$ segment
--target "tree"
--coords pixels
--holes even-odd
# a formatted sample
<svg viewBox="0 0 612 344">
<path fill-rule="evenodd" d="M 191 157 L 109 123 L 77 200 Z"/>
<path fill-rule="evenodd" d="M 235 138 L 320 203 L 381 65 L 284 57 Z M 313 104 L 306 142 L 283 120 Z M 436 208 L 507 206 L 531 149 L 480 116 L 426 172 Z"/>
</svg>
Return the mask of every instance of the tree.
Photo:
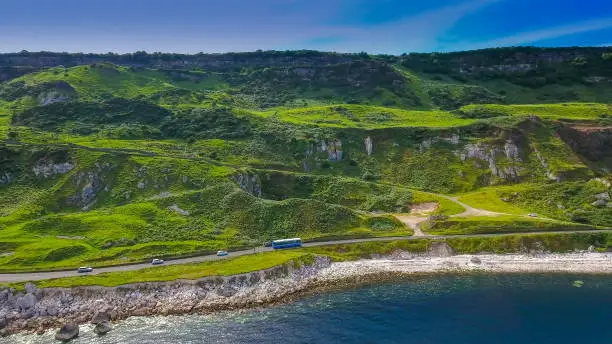
<svg viewBox="0 0 612 344">
<path fill-rule="evenodd" d="M 587 60 L 585 57 L 581 56 L 574 58 L 571 63 L 572 65 L 577 66 L 583 66 L 587 64 Z"/>
<path fill-rule="evenodd" d="M 18 133 L 16 131 L 12 130 L 10 130 L 7 135 L 10 140 L 17 140 L 18 138 Z"/>
</svg>

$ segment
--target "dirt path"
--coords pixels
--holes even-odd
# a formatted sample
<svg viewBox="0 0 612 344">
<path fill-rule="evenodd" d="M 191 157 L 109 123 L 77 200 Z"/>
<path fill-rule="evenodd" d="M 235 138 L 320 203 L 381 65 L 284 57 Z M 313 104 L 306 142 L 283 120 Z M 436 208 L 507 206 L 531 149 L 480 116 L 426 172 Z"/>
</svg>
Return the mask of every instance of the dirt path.
<svg viewBox="0 0 612 344">
<path fill-rule="evenodd" d="M 421 223 L 427 220 L 428 216 L 432 214 L 439 208 L 439 204 L 436 202 L 428 202 L 424 203 L 416 204 L 410 206 L 410 214 L 394 214 L 393 216 L 399 220 L 414 231 L 414 236 L 427 236 L 429 235 L 423 232 L 420 226 Z"/>
<path fill-rule="evenodd" d="M 428 216 L 434 213 L 439 208 L 439 204 L 435 202 L 426 202 L 428 203 L 415 204 L 410 207 L 411 211 L 407 214 L 394 214 L 393 216 L 410 228 L 414 230 L 414 236 L 420 237 L 429 236 L 429 234 L 423 232 L 420 224 L 427 220 Z M 435 194 L 438 196 L 449 200 L 463 207 L 465 211 L 459 214 L 452 215 L 449 217 L 490 216 L 495 216 L 506 215 L 508 214 L 489 211 L 472 207 L 458 200 L 457 197 L 448 196 L 440 194 Z"/>
<path fill-rule="evenodd" d="M 420 225 L 421 223 L 427 220 L 427 217 L 411 215 L 409 214 L 394 214 L 393 216 L 410 228 L 414 230 L 414 236 L 428 236 L 421 230 Z"/>
<path fill-rule="evenodd" d="M 465 211 L 459 214 L 451 215 L 451 217 L 459 217 L 480 216 L 493 216 L 508 215 L 510 214 L 489 211 L 472 207 L 460 201 L 459 201 L 457 197 L 448 196 L 440 194 L 438 196 L 445 198 L 454 202 L 464 207 Z"/>
</svg>

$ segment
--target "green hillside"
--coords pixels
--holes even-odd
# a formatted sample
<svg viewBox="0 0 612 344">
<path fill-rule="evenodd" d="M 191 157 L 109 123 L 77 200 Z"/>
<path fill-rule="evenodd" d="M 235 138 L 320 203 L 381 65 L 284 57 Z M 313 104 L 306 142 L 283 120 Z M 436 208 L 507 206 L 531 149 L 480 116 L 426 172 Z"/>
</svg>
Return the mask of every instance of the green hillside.
<svg viewBox="0 0 612 344">
<path fill-rule="evenodd" d="M 612 147 L 612 60 L 602 58 L 604 51 L 585 48 L 569 52 L 529 50 L 530 61 L 521 61 L 522 47 L 518 55 L 507 49 L 500 55 L 485 51 L 445 54 L 390 56 L 347 55 L 312 52 L 269 52 L 205 57 L 175 56 L 154 59 L 151 55 L 133 57 L 100 55 L 90 64 L 64 63 L 41 67 L 27 64 L 15 66 L 26 72 L 0 84 L 0 271 L 73 268 L 79 265 L 106 265 L 256 246 L 273 239 L 298 236 L 307 240 L 406 235 L 422 230 L 426 234 L 464 234 L 551 231 L 612 227 L 611 175 Z M 555 60 L 558 66 L 534 60 L 558 53 L 572 58 Z M 0 55 L 0 67 L 12 67 L 18 57 L 6 61 Z M 169 64 L 180 57 L 183 68 Z"/>
</svg>

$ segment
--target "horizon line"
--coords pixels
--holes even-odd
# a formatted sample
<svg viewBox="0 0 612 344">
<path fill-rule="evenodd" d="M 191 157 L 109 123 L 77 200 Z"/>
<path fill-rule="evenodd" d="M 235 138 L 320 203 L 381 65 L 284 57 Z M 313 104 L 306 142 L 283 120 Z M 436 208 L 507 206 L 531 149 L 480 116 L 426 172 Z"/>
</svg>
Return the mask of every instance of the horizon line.
<svg viewBox="0 0 612 344">
<path fill-rule="evenodd" d="M 67 51 L 52 51 L 44 50 L 34 51 L 26 50 L 6 52 L 0 51 L 0 55 L 37 54 L 41 54 L 45 53 L 52 54 L 67 54 L 76 55 L 80 54 L 87 55 L 115 55 L 119 56 L 130 55 L 141 53 L 146 53 L 147 55 L 166 54 L 190 56 L 203 55 L 249 54 L 260 53 L 270 53 L 275 52 L 279 53 L 286 52 L 312 52 L 328 54 L 349 55 L 355 55 L 366 54 L 369 56 L 400 56 L 414 54 L 447 54 L 467 52 L 474 52 L 490 50 L 533 49 L 553 50 L 556 49 L 570 49 L 575 48 L 604 50 L 602 49 L 612 48 L 612 44 L 606 45 L 587 45 L 547 46 L 527 45 L 505 46 L 460 50 L 438 50 L 422 52 L 423 51 L 417 51 L 406 52 L 399 54 L 370 53 L 364 51 L 358 52 L 348 52 L 308 49 L 289 49 L 281 50 L 274 49 L 262 50 L 260 49 L 248 51 L 203 52 L 203 51 L 190 53 L 186 52 L 158 51 L 151 51 L 139 50 L 131 52 L 113 52 L 115 51 L 99 52 Z"/>
</svg>

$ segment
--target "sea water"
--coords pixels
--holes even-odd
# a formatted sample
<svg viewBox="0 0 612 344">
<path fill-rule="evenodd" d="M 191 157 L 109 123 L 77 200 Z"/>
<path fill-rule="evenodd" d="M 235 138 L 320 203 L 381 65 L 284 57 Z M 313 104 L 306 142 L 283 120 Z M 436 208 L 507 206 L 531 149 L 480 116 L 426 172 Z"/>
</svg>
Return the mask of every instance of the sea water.
<svg viewBox="0 0 612 344">
<path fill-rule="evenodd" d="M 446 275 L 414 278 L 377 285 L 367 285 L 352 289 L 313 294 L 283 305 L 239 312 L 229 312 L 203 316 L 197 315 L 162 317 L 133 317 L 117 324 L 113 330 L 103 337 L 97 337 L 90 326 L 82 326 L 80 336 L 73 344 L 90 343 L 164 344 L 169 343 L 442 343 L 539 343 L 595 343 L 599 344 L 612 343 L 612 276 L 574 275 Z M 53 332 L 42 335 L 14 336 L 0 340 L 9 343 L 53 343 Z"/>
</svg>

